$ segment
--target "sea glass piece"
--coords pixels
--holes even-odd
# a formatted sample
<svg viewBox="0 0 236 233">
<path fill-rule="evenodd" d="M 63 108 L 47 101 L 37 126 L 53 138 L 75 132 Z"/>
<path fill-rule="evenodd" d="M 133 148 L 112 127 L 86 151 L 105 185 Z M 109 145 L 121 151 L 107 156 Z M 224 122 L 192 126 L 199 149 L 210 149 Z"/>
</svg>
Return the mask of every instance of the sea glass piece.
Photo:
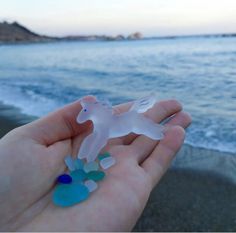
<svg viewBox="0 0 236 233">
<path fill-rule="evenodd" d="M 105 177 L 105 173 L 102 171 L 89 171 L 91 172 L 87 173 L 87 179 L 89 179 L 95 181 L 100 181 Z"/>
<path fill-rule="evenodd" d="M 61 175 L 57 178 L 57 182 L 63 184 L 68 184 L 72 182 L 72 177 L 69 175 L 67 174 L 63 174 Z"/>
<path fill-rule="evenodd" d="M 92 162 L 85 163 L 83 168 L 86 173 L 90 172 L 91 171 L 95 171 L 99 169 L 99 166 L 97 162 L 94 161 Z"/>
<path fill-rule="evenodd" d="M 78 154 L 78 158 L 82 159 L 86 158 L 88 162 L 94 161 L 97 157 L 102 148 L 106 145 L 108 140 L 112 138 L 122 137 L 130 133 L 141 134 L 146 136 L 154 140 L 161 140 L 164 136 L 164 128 L 162 125 L 158 124 L 143 114 L 141 114 L 145 112 L 149 109 L 153 107 L 156 102 L 156 96 L 152 94 L 148 96 L 134 101 L 129 111 L 122 113 L 116 112 L 111 106 L 111 105 L 104 102 L 100 102 L 94 97 L 85 97 L 80 101 L 82 108 L 76 119 L 79 124 L 81 124 L 89 120 L 93 121 L 93 132 L 84 139 L 82 143 Z"/>
<path fill-rule="evenodd" d="M 70 171 L 74 171 L 75 170 L 75 166 L 73 158 L 69 155 L 67 156 L 66 156 L 64 160 L 65 162 L 65 163 Z"/>
<path fill-rule="evenodd" d="M 79 169 L 83 169 L 84 164 L 83 160 L 77 158 L 77 159 L 74 160 L 74 165 L 76 170 Z"/>
<path fill-rule="evenodd" d="M 84 171 L 85 170 L 80 169 L 78 170 L 72 171 L 70 174 L 70 175 L 72 178 L 73 182 L 81 182 L 85 180 L 87 175 Z"/>
<path fill-rule="evenodd" d="M 87 187 L 85 185 L 81 184 L 72 184 L 74 183 L 70 184 L 57 185 L 54 191 L 53 196 L 53 203 L 58 206 L 63 207 L 67 207 L 72 206 L 83 201 L 87 199 L 89 195 L 89 191 Z"/>
<path fill-rule="evenodd" d="M 109 152 L 104 152 L 106 153 L 100 154 L 98 156 L 98 160 L 102 161 L 101 160 L 103 159 L 111 156 Z"/>
<path fill-rule="evenodd" d="M 100 161 L 100 165 L 103 169 L 107 169 L 114 165 L 116 161 L 115 160 L 113 157 L 109 157 L 105 158 Z"/>
<path fill-rule="evenodd" d="M 92 180 L 86 180 L 84 183 L 84 185 L 88 188 L 89 192 L 92 192 L 96 190 L 98 186 L 96 182 Z"/>
</svg>

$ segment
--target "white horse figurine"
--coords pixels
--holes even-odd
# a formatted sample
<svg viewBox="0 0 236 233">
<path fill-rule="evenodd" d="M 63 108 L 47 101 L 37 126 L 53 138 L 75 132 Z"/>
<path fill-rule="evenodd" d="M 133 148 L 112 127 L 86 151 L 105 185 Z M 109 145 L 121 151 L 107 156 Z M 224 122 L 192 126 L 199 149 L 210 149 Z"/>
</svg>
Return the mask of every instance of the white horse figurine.
<svg viewBox="0 0 236 233">
<path fill-rule="evenodd" d="M 85 138 L 81 145 L 78 155 L 80 159 L 86 158 L 88 162 L 94 161 L 98 155 L 100 151 L 107 143 L 108 139 L 115 138 L 127 135 L 132 132 L 136 134 L 142 134 L 152 139 L 157 140 L 162 139 L 164 135 L 163 132 L 164 127 L 161 125 L 156 123 L 142 114 L 152 107 L 156 103 L 156 99 L 154 95 L 150 95 L 134 102 L 129 111 L 119 114 L 115 114 L 111 106 L 107 103 L 99 102 L 95 99 L 90 100 L 86 99 L 81 100 L 82 109 L 77 117 L 77 122 L 81 124 L 90 119 L 93 123 L 93 132 Z"/>
</svg>

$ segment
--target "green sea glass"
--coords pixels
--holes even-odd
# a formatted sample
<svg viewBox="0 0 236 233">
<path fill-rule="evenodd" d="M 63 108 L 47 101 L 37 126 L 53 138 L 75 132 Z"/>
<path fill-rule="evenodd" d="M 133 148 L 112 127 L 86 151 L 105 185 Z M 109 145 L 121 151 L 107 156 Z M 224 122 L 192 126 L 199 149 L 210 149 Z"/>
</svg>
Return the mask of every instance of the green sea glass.
<svg viewBox="0 0 236 233">
<path fill-rule="evenodd" d="M 94 181 L 98 181 L 102 180 L 105 176 L 105 173 L 102 171 L 89 171 L 91 172 L 87 173 L 87 179 L 93 180 Z"/>
<path fill-rule="evenodd" d="M 109 152 L 104 152 L 106 153 L 100 154 L 98 156 L 98 160 L 101 161 L 103 159 L 111 156 Z"/>
</svg>

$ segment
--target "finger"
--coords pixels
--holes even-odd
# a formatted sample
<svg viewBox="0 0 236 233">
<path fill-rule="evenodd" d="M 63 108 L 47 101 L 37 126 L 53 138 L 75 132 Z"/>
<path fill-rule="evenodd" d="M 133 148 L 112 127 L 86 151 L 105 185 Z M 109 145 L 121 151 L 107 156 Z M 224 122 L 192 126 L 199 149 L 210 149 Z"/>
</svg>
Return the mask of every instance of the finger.
<svg viewBox="0 0 236 233">
<path fill-rule="evenodd" d="M 47 145 L 47 146 L 52 144 L 58 141 L 70 138 L 75 136 L 83 132 L 92 128 L 92 123 L 93 122 L 89 121 L 83 124 L 79 124 L 76 122 L 76 118 L 82 108 L 79 100 L 62 108 L 50 114 L 49 115 L 31 123 L 25 126 L 26 132 L 30 134 L 31 139 L 32 138 L 41 144 Z M 121 113 L 128 110 L 132 104 L 131 103 L 122 104 L 115 107 L 117 113 Z M 88 100 L 96 98 L 92 96 L 87 96 L 83 98 Z"/>
<path fill-rule="evenodd" d="M 182 110 L 182 106 L 178 101 L 174 100 L 168 100 L 164 101 L 161 101 L 155 104 L 153 108 L 149 109 L 145 114 L 147 117 L 158 123 L 178 112 L 179 112 Z M 123 141 L 125 145 L 127 145 L 131 143 L 138 135 L 134 134 L 131 134 L 123 138 Z"/>
<path fill-rule="evenodd" d="M 175 100 L 170 100 L 166 101 L 162 101 L 158 103 L 156 107 L 158 109 L 155 111 L 151 110 L 146 113 L 146 115 L 155 121 L 159 122 L 163 120 L 165 118 L 174 114 L 175 112 L 180 111 L 181 111 L 182 107 L 180 103 Z M 139 135 L 132 133 L 127 136 L 122 137 L 115 139 L 109 140 L 109 142 L 105 148 L 104 147 L 104 151 L 108 150 L 114 145 L 119 145 L 123 144 L 128 145 Z M 129 110 L 133 103 L 131 102 L 130 102 L 123 104 L 119 105 L 114 108 L 116 114 L 120 114 Z M 156 116 L 156 113 L 160 112 L 159 111 L 159 109 L 162 114 Z M 156 141 L 152 142 L 155 143 L 155 142 Z"/>
<path fill-rule="evenodd" d="M 157 145 L 158 141 L 153 140 L 143 135 L 136 137 L 136 139 L 129 145 L 132 151 L 134 151 L 133 156 L 134 154 L 133 158 L 139 163 L 141 163 L 153 150 L 156 145 Z M 167 128 L 165 127 L 166 129 L 175 125 L 178 125 L 184 128 L 188 127 L 191 122 L 191 118 L 189 114 L 185 112 L 180 112 L 176 114 L 175 114 L 173 118 L 166 124 Z"/>
<path fill-rule="evenodd" d="M 175 113 L 174 117 L 169 120 L 165 125 L 166 127 L 176 125 L 182 126 L 183 128 L 187 128 L 191 123 L 192 122 L 191 115 L 189 113 L 185 112 L 180 112 L 176 114 Z"/>
<path fill-rule="evenodd" d="M 155 186 L 165 172 L 169 166 L 170 163 L 180 148 L 183 143 L 185 134 L 185 132 L 183 128 L 179 126 L 173 126 L 167 130 L 165 137 L 155 148 L 152 153 L 141 165 L 141 166 L 146 172 L 148 176 L 151 180 L 153 186 Z"/>
<path fill-rule="evenodd" d="M 89 121 L 83 124 L 79 124 L 76 122 L 76 118 L 82 108 L 80 101 L 77 101 L 68 105 L 52 113 L 47 116 L 33 122 L 24 127 L 27 128 L 27 132 L 29 132 L 31 137 L 40 143 L 48 146 L 58 141 L 67 139 L 75 136 L 92 126 L 91 122 Z"/>
<path fill-rule="evenodd" d="M 121 104 L 115 106 L 113 109 L 115 114 L 120 114 L 128 111 L 132 105 L 134 103 L 132 102 L 129 102 Z"/>
</svg>

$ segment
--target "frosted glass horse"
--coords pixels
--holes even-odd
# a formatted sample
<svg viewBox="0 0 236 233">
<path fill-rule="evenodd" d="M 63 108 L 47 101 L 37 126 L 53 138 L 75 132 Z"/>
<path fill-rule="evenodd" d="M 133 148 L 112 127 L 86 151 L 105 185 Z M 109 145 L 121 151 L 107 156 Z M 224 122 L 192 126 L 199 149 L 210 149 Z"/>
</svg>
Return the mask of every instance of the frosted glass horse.
<svg viewBox="0 0 236 233">
<path fill-rule="evenodd" d="M 163 138 L 163 131 L 164 127 L 156 123 L 142 114 L 140 114 L 146 112 L 150 108 L 156 103 L 156 99 L 154 95 L 151 95 L 135 101 L 128 112 L 117 114 L 113 111 L 112 106 L 106 103 L 99 102 L 95 99 L 82 99 L 81 101 L 82 109 L 79 114 L 77 118 L 77 122 L 81 124 L 90 119 L 93 123 L 93 132 L 85 138 L 81 145 L 78 155 L 80 159 L 86 158 L 88 162 L 94 161 L 98 155 L 100 151 L 107 143 L 108 139 L 115 138 L 127 135 L 132 132 L 136 134 L 142 134 L 150 138 L 155 140 L 159 140 Z"/>
</svg>

